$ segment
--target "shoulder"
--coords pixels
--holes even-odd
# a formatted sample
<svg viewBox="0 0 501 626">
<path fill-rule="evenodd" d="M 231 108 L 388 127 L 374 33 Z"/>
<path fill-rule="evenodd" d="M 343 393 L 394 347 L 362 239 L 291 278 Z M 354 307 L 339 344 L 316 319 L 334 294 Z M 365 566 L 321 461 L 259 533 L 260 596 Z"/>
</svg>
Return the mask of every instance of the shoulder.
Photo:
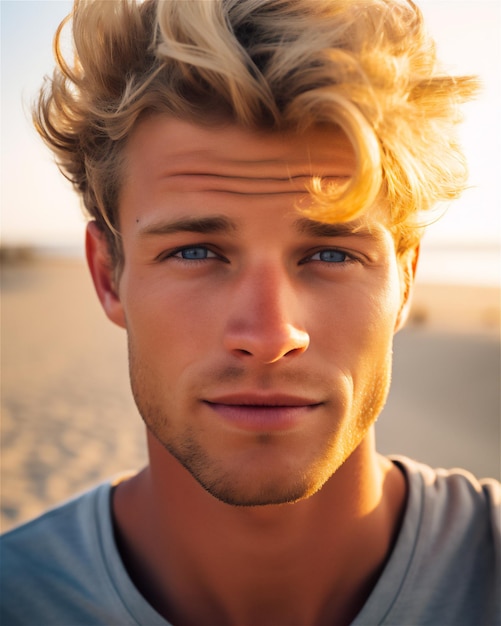
<svg viewBox="0 0 501 626">
<path fill-rule="evenodd" d="M 111 484 L 105 483 L 47 512 L 41 516 L 3 535 L 0 540 L 2 601 L 2 623 L 11 624 L 35 623 L 40 616 L 53 615 L 54 621 L 76 617 L 70 612 L 66 613 L 65 605 L 74 606 L 75 598 L 91 598 L 96 581 L 105 591 L 108 584 L 108 578 L 102 556 L 103 526 L 111 525 L 110 501 Z"/>
<path fill-rule="evenodd" d="M 499 600 L 501 583 L 501 484 L 493 479 L 479 480 L 467 471 L 456 469 L 451 470 L 437 469 L 400 457 L 392 459 L 404 472 L 409 486 L 407 510 L 393 556 L 397 566 L 399 593 L 391 613 L 392 620 L 412 617 L 415 623 L 453 625 L 480 623 L 501 624 L 501 610 Z"/>
<path fill-rule="evenodd" d="M 422 521 L 428 534 L 436 536 L 436 540 L 445 539 L 440 537 L 440 527 L 447 526 L 447 535 L 451 538 L 469 535 L 484 532 L 494 540 L 501 534 L 501 483 L 493 478 L 479 479 L 467 471 L 460 469 L 433 469 L 423 464 L 401 457 L 394 457 L 393 461 L 400 466 L 406 476 L 409 487 L 409 506 L 419 504 L 421 508 Z"/>
<path fill-rule="evenodd" d="M 70 624 L 74 626 L 97 626 L 145 624 L 153 626 L 169 626 L 167 622 L 145 601 L 131 581 L 123 564 L 115 541 L 111 499 L 113 488 L 112 483 L 105 483 L 47 512 L 36 519 L 5 534 L 0 540 L 2 602 L 0 606 L 0 624 L 19 626 L 27 624 Z"/>
<path fill-rule="evenodd" d="M 14 567 L 28 557 L 32 561 L 38 558 L 45 558 L 50 554 L 53 559 L 58 557 L 63 558 L 63 552 L 67 550 L 76 551 L 82 547 L 82 543 L 91 541 L 95 526 L 97 517 L 101 515 L 110 499 L 111 485 L 106 482 L 46 512 L 42 515 L 2 535 L 0 539 L 3 560 L 4 564 Z"/>
</svg>

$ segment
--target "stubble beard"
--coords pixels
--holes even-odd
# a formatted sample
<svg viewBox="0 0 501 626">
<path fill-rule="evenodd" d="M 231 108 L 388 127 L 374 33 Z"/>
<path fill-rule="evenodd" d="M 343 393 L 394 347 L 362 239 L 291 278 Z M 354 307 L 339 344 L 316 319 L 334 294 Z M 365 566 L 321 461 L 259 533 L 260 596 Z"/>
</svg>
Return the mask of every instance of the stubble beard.
<svg viewBox="0 0 501 626">
<path fill-rule="evenodd" d="M 129 344 L 129 366 L 132 392 L 139 412 L 148 430 L 163 447 L 171 455 L 183 466 L 206 492 L 225 504 L 242 507 L 252 507 L 295 503 L 308 497 L 319 491 L 322 487 L 358 446 L 369 429 L 376 420 L 385 403 L 390 386 L 391 363 L 375 372 L 373 380 L 365 392 L 346 429 L 332 437 L 331 445 L 320 451 L 318 457 L 307 470 L 287 475 L 287 480 L 268 474 L 258 482 L 246 479 L 245 467 L 240 467 L 238 472 L 226 469 L 219 459 L 213 457 L 199 440 L 198 434 L 191 425 L 187 425 L 180 434 L 174 432 L 173 422 L 166 408 L 152 402 L 152 395 L 148 392 L 147 377 L 135 357 L 133 350 Z M 264 451 L 277 443 L 274 433 L 258 433 L 253 442 Z"/>
<path fill-rule="evenodd" d="M 161 436 L 150 422 L 147 426 L 151 433 L 162 445 L 192 476 L 206 492 L 225 504 L 241 507 L 249 507 L 284 504 L 296 502 L 307 496 L 312 490 L 311 486 L 304 480 L 297 480 L 292 483 L 274 479 L 270 476 L 266 482 L 249 484 L 248 481 L 238 479 L 245 474 L 245 467 L 240 468 L 240 476 L 236 476 L 234 472 L 229 472 L 200 445 L 191 429 L 186 430 L 182 441 L 166 440 L 163 432 Z M 260 435 L 258 445 L 263 448 L 273 445 L 273 435 Z"/>
</svg>

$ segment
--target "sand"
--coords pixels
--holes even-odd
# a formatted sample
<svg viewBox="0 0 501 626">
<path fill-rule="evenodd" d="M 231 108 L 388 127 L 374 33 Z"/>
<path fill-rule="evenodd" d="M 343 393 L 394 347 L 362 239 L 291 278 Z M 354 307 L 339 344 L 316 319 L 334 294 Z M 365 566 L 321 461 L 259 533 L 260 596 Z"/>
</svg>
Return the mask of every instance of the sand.
<svg viewBox="0 0 501 626">
<path fill-rule="evenodd" d="M 1 383 L 1 529 L 5 530 L 86 488 L 119 472 L 141 467 L 146 461 L 143 427 L 131 397 L 128 380 L 125 332 L 108 322 L 98 303 L 82 260 L 26 259 L 6 262 L 2 270 Z M 416 290 L 411 324 L 396 337 L 394 379 L 389 401 L 377 425 L 378 446 L 382 452 L 407 454 L 436 466 L 462 466 L 481 476 L 500 475 L 500 419 L 499 386 L 500 375 L 499 296 L 497 289 L 420 285 Z"/>
</svg>

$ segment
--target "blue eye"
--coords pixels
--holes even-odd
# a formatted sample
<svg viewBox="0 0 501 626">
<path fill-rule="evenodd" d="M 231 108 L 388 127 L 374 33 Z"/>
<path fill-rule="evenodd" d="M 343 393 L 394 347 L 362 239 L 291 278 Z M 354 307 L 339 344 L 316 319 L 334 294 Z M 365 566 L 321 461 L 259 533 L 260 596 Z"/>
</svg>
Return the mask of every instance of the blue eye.
<svg viewBox="0 0 501 626">
<path fill-rule="evenodd" d="M 328 250 L 323 250 L 315 254 L 311 257 L 311 260 L 317 260 L 328 263 L 344 263 L 349 260 L 349 256 L 344 252 L 334 249 L 326 249 Z"/>
<path fill-rule="evenodd" d="M 191 247 L 180 250 L 174 255 L 186 260 L 203 260 L 212 257 L 217 256 L 205 247 L 198 246 L 196 247 Z"/>
</svg>

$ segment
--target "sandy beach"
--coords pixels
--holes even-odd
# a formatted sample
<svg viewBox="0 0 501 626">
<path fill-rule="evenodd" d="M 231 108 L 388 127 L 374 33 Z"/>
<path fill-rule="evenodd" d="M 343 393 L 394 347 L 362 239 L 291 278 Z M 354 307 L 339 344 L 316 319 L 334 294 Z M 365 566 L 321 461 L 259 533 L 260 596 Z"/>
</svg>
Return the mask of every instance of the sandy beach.
<svg viewBox="0 0 501 626">
<path fill-rule="evenodd" d="M 2 270 L 1 380 L 1 527 L 3 531 L 37 514 L 48 507 L 116 473 L 141 467 L 146 459 L 143 428 L 129 391 L 125 333 L 107 320 L 98 303 L 83 260 L 27 259 L 6 262 Z M 382 452 L 407 454 L 436 466 L 462 466 L 480 476 L 500 476 L 500 375 L 499 292 L 492 288 L 456 287 L 437 285 L 417 285 L 410 325 L 396 337 L 394 377 L 389 401 L 377 425 L 378 446 Z"/>
</svg>

